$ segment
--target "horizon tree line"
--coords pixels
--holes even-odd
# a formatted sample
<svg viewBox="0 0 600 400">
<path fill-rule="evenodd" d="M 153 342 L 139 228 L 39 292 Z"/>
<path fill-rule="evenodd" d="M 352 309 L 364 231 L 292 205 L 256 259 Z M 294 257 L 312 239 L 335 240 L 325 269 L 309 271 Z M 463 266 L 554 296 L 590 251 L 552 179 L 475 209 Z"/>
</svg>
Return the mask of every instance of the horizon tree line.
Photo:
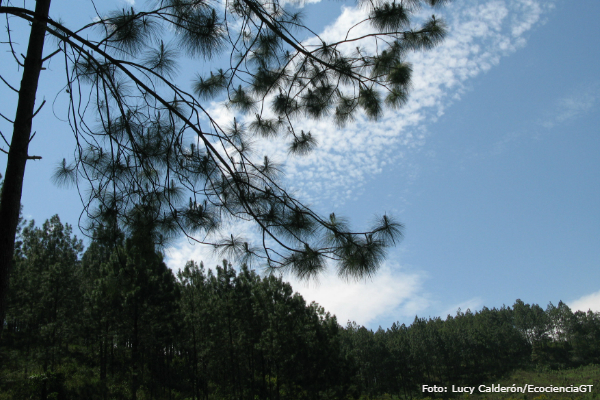
<svg viewBox="0 0 600 400">
<path fill-rule="evenodd" d="M 492 381 L 516 369 L 544 368 L 557 369 L 600 363 L 600 312 L 573 312 L 562 301 L 545 309 L 516 300 L 514 306 L 461 312 L 446 318 L 416 318 L 410 325 L 395 323 L 390 328 L 373 331 L 350 321 L 346 327 L 316 303 L 307 304 L 282 278 L 269 275 L 262 277 L 244 265 L 235 268 L 227 261 L 211 270 L 191 260 L 175 274 L 164 263 L 162 254 L 153 247 L 149 226 L 141 224 L 131 235 L 106 226 L 98 228 L 87 250 L 73 234 L 72 228 L 55 216 L 37 228 L 32 221 L 22 223 L 14 261 L 15 272 L 0 350 L 0 400 L 15 399 L 274 399 L 390 399 L 422 398 L 421 385 L 476 385 Z"/>
</svg>

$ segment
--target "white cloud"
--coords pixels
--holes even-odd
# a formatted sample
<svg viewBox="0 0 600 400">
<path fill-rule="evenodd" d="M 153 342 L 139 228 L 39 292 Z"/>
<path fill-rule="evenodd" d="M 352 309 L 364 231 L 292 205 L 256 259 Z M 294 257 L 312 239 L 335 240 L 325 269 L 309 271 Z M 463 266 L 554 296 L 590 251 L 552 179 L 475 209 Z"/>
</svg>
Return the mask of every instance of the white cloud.
<svg viewBox="0 0 600 400">
<path fill-rule="evenodd" d="M 284 6 L 287 5 L 292 5 L 296 7 L 304 7 L 304 5 L 309 4 L 318 3 L 322 0 L 280 0 L 280 5 Z"/>
<path fill-rule="evenodd" d="M 173 271 L 177 271 L 183 268 L 188 261 L 193 260 L 197 262 L 203 262 L 206 268 L 211 268 L 222 264 L 223 259 L 228 259 L 233 262 L 230 256 L 215 253 L 213 246 L 196 242 L 192 239 L 182 238 L 172 246 L 166 249 L 166 263 Z M 255 243 L 258 239 L 253 225 L 247 222 L 242 223 L 237 221 L 233 223 L 225 223 L 221 233 L 235 232 L 235 236 L 249 243 Z M 207 238 L 199 238 L 212 243 L 218 242 L 219 237 L 212 235 Z"/>
<path fill-rule="evenodd" d="M 211 246 L 200 244 L 187 239 L 183 239 L 175 245 L 170 247 L 166 250 L 166 263 L 175 273 L 184 267 L 187 262 L 192 260 L 198 262 L 198 263 L 203 262 L 206 267 L 213 267 L 218 264 L 220 264 L 220 260 L 214 254 Z"/>
<path fill-rule="evenodd" d="M 571 302 L 568 304 L 572 311 L 574 312 L 578 310 L 585 312 L 591 309 L 594 312 L 600 312 L 600 291 L 584 296 L 580 298 Z"/>
<path fill-rule="evenodd" d="M 262 142 L 257 145 L 257 155 L 268 154 L 281 161 L 286 160 L 285 169 L 288 185 L 310 202 L 338 205 L 359 193 L 364 183 L 372 176 L 383 172 L 388 164 L 401 164 L 406 152 L 421 148 L 425 145 L 427 137 L 423 128 L 427 123 L 435 121 L 465 90 L 467 81 L 498 64 L 502 57 L 510 54 L 525 44 L 524 35 L 541 21 L 543 16 L 552 6 L 552 1 L 520 0 L 496 0 L 484 1 L 467 0 L 453 2 L 442 12 L 450 27 L 448 37 L 442 45 L 431 51 L 412 55 L 409 60 L 413 65 L 413 87 L 408 104 L 400 110 L 388 110 L 380 121 L 374 123 L 362 115 L 353 123 L 341 129 L 334 126 L 330 120 L 317 121 L 301 120 L 296 123 L 296 128 L 311 132 L 319 141 L 319 147 L 306 157 L 288 158 L 285 143 L 276 141 Z M 336 21 L 326 28 L 320 36 L 325 42 L 333 42 L 345 37 L 349 29 L 365 17 L 365 8 L 345 8 Z M 360 24 L 351 30 L 350 37 L 362 36 L 368 28 L 368 24 Z M 360 44 L 367 51 L 374 48 L 374 42 Z M 356 46 L 357 42 L 347 44 L 352 51 Z M 424 10 L 422 17 L 426 17 L 432 10 Z"/>
<path fill-rule="evenodd" d="M 541 125 L 547 128 L 551 128 L 555 126 L 580 117 L 587 113 L 595 106 L 598 99 L 598 90 L 600 87 L 600 82 L 597 81 L 589 84 L 584 88 L 579 88 L 576 92 L 566 96 L 558 100 L 554 108 L 541 123 Z"/>
<path fill-rule="evenodd" d="M 411 317 L 427 308 L 430 303 L 427 295 L 422 289 L 424 277 L 423 273 L 409 272 L 397 265 L 386 263 L 371 280 L 351 281 L 339 278 L 334 271 L 329 271 L 320 277 L 318 281 L 299 281 L 294 278 L 289 279 L 295 291 L 299 292 L 308 302 L 315 301 L 337 317 L 339 324 L 344 325 L 349 321 L 354 321 L 361 325 L 368 325 L 377 320 L 389 318 Z"/>
</svg>

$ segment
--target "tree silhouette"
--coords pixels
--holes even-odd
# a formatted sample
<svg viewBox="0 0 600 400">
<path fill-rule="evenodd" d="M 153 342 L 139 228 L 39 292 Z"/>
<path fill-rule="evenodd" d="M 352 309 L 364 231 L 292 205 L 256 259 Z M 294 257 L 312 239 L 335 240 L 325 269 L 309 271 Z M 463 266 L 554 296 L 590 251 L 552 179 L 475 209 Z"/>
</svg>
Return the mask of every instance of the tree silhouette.
<svg viewBox="0 0 600 400">
<path fill-rule="evenodd" d="M 30 22 L 31 30 L 19 91 L 3 77 L 2 81 L 19 96 L 11 143 L 6 140 L 8 160 L 0 206 L 0 312 L 3 308 L 13 250 L 24 172 L 28 154 L 37 85 L 44 62 L 52 57 L 63 57 L 69 123 L 77 141 L 72 162 L 63 161 L 56 170 L 55 179 L 58 184 L 75 184 L 79 190 L 92 231 L 106 219 L 125 227 L 139 222 L 142 215 L 158 228 L 154 241 L 158 243 L 179 232 L 246 263 L 259 262 L 271 268 L 287 269 L 301 277 L 310 277 L 322 271 L 330 259 L 342 276 L 360 277 L 375 273 L 388 248 L 401 237 L 401 224 L 385 214 L 377 219 L 371 228 L 361 233 L 351 230 L 344 218 L 320 216 L 287 192 L 278 180 L 280 169 L 266 156 L 259 161 L 251 155 L 253 136 L 286 139 L 290 156 L 306 154 L 318 145 L 315 134 L 295 129 L 298 118 L 331 118 L 342 127 L 360 111 L 373 120 L 381 116 L 385 105 L 399 108 L 407 99 L 412 68 L 405 58 L 411 52 L 430 49 L 443 39 L 446 25 L 434 16 L 415 27 L 414 19 L 423 6 L 439 7 L 447 0 L 364 1 L 366 19 L 353 26 L 338 42 L 327 43 L 313 33 L 292 8 L 277 1 L 255 0 L 157 0 L 141 11 L 131 8 L 104 14 L 97 11 L 97 19 L 73 31 L 50 16 L 50 0 L 38 0 L 34 11 L 7 0 L 0 2 L 0 14 Z M 191 91 L 174 84 L 178 61 L 184 56 L 207 61 L 228 54 L 228 66 L 196 77 Z M 257 247 L 235 234 L 220 238 L 214 235 L 231 219 L 253 222 L 262 236 Z M 221 126 L 207 109 L 207 99 L 222 100 L 237 116 L 229 126 Z M 2 42 L 17 63 L 21 63 L 7 22 L 6 35 Z M 44 56 L 45 36 L 56 38 L 49 55 Z M 310 41 L 300 40 L 305 35 L 314 36 Z"/>
</svg>

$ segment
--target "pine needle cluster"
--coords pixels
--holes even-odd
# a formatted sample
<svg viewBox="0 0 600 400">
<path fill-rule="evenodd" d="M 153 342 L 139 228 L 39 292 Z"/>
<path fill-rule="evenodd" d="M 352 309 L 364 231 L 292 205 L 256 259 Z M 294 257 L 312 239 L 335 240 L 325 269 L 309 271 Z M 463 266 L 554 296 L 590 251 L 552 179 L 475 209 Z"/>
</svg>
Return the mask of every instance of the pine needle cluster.
<svg viewBox="0 0 600 400">
<path fill-rule="evenodd" d="M 354 27 L 339 42 L 301 41 L 306 33 L 315 36 L 292 6 L 270 0 L 160 0 L 140 11 L 134 7 L 98 16 L 94 22 L 75 32 L 49 18 L 47 32 L 55 37 L 66 62 L 69 122 L 78 142 L 72 162 L 63 161 L 56 170 L 55 179 L 58 184 L 78 186 L 93 229 L 100 224 L 141 225 L 157 232 L 153 240 L 165 243 L 181 231 L 194 240 L 213 246 L 216 252 L 228 258 L 263 264 L 271 268 L 288 270 L 302 278 L 315 276 L 332 262 L 343 277 L 369 277 L 379 268 L 388 248 L 400 239 L 402 225 L 386 214 L 364 232 L 353 232 L 345 221 L 333 215 L 325 219 L 285 191 L 280 181 L 281 168 L 265 156 L 263 162 L 252 157 L 254 137 L 288 141 L 288 155 L 306 155 L 319 145 L 317 137 L 328 133 L 298 130 L 298 120 L 332 118 L 339 127 L 362 115 L 377 121 L 385 111 L 385 106 L 398 107 L 407 101 L 413 68 L 405 59 L 410 52 L 428 50 L 442 41 L 447 30 L 443 21 L 433 16 L 417 27 L 413 19 L 424 6 L 440 7 L 446 0 L 391 0 L 363 1 L 365 19 L 356 26 L 367 26 L 370 33 L 355 38 Z M 228 54 L 229 66 L 197 74 L 189 91 L 173 83 L 180 70 L 177 62 L 183 55 L 207 61 Z M 258 247 L 237 235 L 216 236 L 233 219 L 253 222 L 260 237 Z M 207 100 L 223 101 L 238 117 L 229 128 L 220 126 L 207 110 Z M 14 8 L 10 13 L 29 21 L 33 18 L 30 10 Z"/>
</svg>

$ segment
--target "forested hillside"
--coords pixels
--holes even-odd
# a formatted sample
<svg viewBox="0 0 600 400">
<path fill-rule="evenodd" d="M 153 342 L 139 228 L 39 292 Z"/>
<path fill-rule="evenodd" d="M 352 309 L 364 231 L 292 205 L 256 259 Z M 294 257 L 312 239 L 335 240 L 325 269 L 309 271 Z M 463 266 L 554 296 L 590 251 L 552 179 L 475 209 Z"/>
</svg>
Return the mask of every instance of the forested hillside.
<svg viewBox="0 0 600 400">
<path fill-rule="evenodd" d="M 86 252 L 69 225 L 62 225 L 57 215 L 37 228 L 32 221 L 21 229 L 14 262 L 8 308 L 0 348 L 0 399 L 327 399 L 422 398 L 421 385 L 474 385 L 495 381 L 518 369 L 544 368 L 553 370 L 600 363 L 600 313 L 572 312 L 563 302 L 544 308 L 517 300 L 513 306 L 462 312 L 447 318 L 416 318 L 410 326 L 397 324 L 374 332 L 352 322 L 344 327 L 320 306 L 307 302 L 279 277 L 262 276 L 244 266 L 233 266 L 226 261 L 211 269 L 191 260 L 175 274 L 170 270 L 148 236 L 149 229 L 126 233 L 100 227 Z"/>
</svg>

